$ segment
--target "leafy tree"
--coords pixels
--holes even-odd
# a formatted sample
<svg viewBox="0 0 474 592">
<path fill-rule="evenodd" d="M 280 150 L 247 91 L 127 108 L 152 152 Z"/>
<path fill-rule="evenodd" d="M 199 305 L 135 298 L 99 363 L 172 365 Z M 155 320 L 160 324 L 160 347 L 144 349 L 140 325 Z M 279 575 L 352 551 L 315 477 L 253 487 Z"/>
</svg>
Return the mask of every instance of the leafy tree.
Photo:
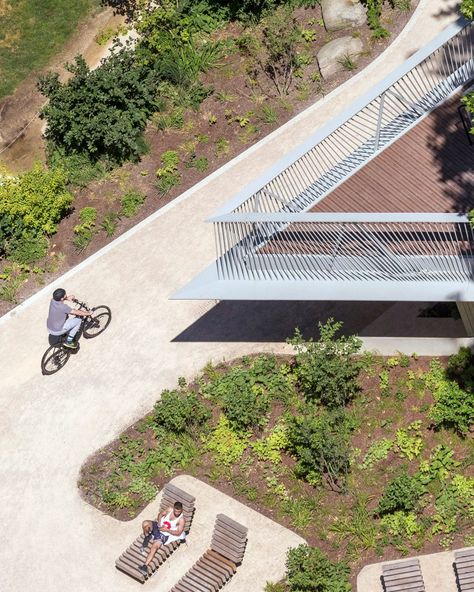
<svg viewBox="0 0 474 592">
<path fill-rule="evenodd" d="M 93 162 L 103 158 L 113 163 L 120 164 L 127 160 L 137 160 L 145 149 L 142 133 L 148 118 L 158 104 L 156 96 L 156 85 L 160 78 L 156 70 L 138 62 L 132 49 L 128 47 L 117 46 L 111 56 L 96 69 L 91 71 L 82 56 L 75 57 L 75 63 L 65 65 L 72 76 L 67 82 L 61 83 L 57 74 L 50 73 L 39 79 L 38 88 L 50 101 L 41 112 L 41 117 L 47 120 L 46 138 L 53 146 L 63 151 L 65 155 L 85 153 Z"/>
<path fill-rule="evenodd" d="M 316 342 L 311 339 L 307 341 L 303 339 L 301 332 L 297 329 L 293 338 L 287 341 L 296 349 L 296 372 L 299 383 L 307 400 L 318 400 L 331 409 L 346 405 L 353 397 L 359 389 L 357 379 L 362 367 L 362 361 L 353 358 L 354 354 L 359 352 L 362 344 L 361 340 L 355 336 L 343 336 L 336 338 L 336 334 L 342 326 L 342 322 L 336 322 L 331 317 L 324 325 L 319 322 L 320 339 Z"/>
<path fill-rule="evenodd" d="M 418 478 L 409 476 L 408 474 L 402 474 L 391 481 L 387 486 L 378 504 L 377 511 L 379 515 L 389 514 L 398 511 L 410 511 L 415 509 L 418 505 L 421 497 L 426 490 Z"/>
<path fill-rule="evenodd" d="M 337 562 L 333 563 L 329 559 L 320 549 L 303 544 L 288 551 L 286 564 L 287 572 L 287 578 L 291 592 L 350 592 L 351 588 L 349 581 L 350 568 L 343 562 Z"/>
<path fill-rule="evenodd" d="M 304 415 L 288 418 L 288 430 L 289 448 L 295 455 L 297 459 L 296 473 L 314 485 L 319 484 L 323 478 L 332 490 L 339 492 L 344 491 L 346 479 L 350 466 L 350 436 L 353 426 L 347 414 L 342 410 L 326 412 L 319 416 L 315 416 L 313 407 L 309 406 Z"/>
</svg>

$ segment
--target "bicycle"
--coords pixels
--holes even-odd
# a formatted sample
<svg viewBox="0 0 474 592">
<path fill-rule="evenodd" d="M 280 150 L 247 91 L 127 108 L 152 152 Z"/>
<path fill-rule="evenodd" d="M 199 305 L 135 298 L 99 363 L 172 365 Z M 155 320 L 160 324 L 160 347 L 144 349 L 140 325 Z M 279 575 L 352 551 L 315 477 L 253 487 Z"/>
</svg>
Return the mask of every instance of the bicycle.
<svg viewBox="0 0 474 592">
<path fill-rule="evenodd" d="M 90 315 L 81 318 L 81 324 L 79 330 L 74 339 L 77 343 L 82 335 L 86 339 L 91 339 L 101 334 L 109 325 L 111 321 L 112 315 L 110 308 L 105 305 L 89 308 L 86 303 L 77 300 L 73 300 L 79 309 L 89 311 Z M 57 372 L 64 367 L 73 353 L 77 353 L 78 349 L 73 350 L 64 346 L 67 336 L 67 331 L 63 334 L 59 335 L 49 335 L 49 340 L 50 346 L 45 352 L 41 361 L 41 370 L 43 375 L 51 375 Z"/>
</svg>

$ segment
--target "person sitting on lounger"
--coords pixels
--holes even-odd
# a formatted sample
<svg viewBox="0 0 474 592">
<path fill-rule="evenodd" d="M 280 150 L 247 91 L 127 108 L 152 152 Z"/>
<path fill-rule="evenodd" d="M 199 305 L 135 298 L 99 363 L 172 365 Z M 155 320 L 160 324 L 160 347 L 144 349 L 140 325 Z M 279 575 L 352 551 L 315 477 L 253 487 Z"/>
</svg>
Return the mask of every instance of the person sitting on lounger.
<svg viewBox="0 0 474 592">
<path fill-rule="evenodd" d="M 143 554 L 147 554 L 145 563 L 138 568 L 144 575 L 148 576 L 148 567 L 156 553 L 162 544 L 169 544 L 175 541 L 185 539 L 185 522 L 182 503 L 178 501 L 171 507 L 159 513 L 156 521 L 145 520 L 142 524 L 143 532 L 145 536 L 141 548 Z M 149 551 L 146 550 L 151 540 L 151 545 Z"/>
</svg>

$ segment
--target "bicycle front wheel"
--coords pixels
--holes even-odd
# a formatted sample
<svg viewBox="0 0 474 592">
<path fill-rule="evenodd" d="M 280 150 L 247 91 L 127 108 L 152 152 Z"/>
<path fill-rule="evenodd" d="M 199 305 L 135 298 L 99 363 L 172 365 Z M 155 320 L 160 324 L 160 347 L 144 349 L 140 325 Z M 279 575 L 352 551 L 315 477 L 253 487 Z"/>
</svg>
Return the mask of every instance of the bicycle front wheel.
<svg viewBox="0 0 474 592">
<path fill-rule="evenodd" d="M 112 316 L 110 307 L 103 305 L 94 308 L 94 316 L 87 318 L 84 322 L 83 333 L 84 337 L 88 339 L 96 337 L 103 332 L 107 328 L 111 321 Z"/>
<path fill-rule="evenodd" d="M 61 344 L 50 346 L 45 352 L 41 361 L 41 369 L 43 375 L 52 375 L 58 371 L 66 364 L 69 359 L 71 352 L 62 346 Z"/>
</svg>

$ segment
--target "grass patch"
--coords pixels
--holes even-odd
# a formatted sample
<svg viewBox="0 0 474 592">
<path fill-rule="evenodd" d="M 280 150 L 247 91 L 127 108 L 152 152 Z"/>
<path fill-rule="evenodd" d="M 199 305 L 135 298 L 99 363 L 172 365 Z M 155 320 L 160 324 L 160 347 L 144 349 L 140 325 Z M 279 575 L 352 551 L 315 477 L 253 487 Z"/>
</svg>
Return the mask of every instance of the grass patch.
<svg viewBox="0 0 474 592">
<path fill-rule="evenodd" d="M 0 98 L 11 94 L 22 80 L 26 78 L 31 72 L 43 68 L 54 54 L 58 52 L 65 42 L 73 33 L 79 21 L 90 11 L 100 6 L 100 0 L 0 0 L 0 71 L 2 75 L 0 79 Z"/>
</svg>

